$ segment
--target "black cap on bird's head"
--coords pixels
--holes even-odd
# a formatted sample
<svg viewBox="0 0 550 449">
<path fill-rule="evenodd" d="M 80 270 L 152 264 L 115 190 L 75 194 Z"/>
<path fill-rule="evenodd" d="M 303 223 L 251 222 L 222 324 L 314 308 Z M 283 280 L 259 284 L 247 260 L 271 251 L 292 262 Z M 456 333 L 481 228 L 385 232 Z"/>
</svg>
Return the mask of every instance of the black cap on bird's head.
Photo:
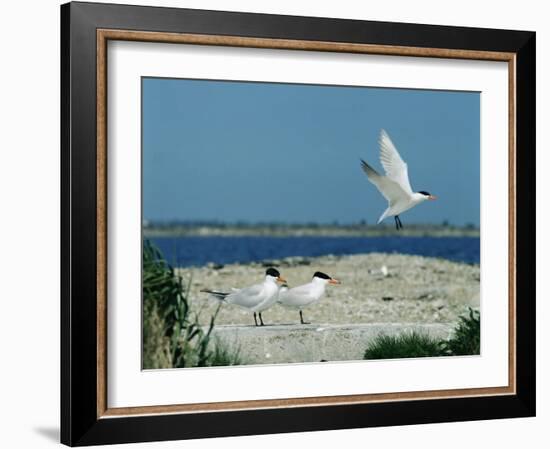
<svg viewBox="0 0 550 449">
<path fill-rule="evenodd" d="M 266 271 L 266 275 L 272 276 L 275 277 L 279 277 L 280 275 L 279 271 L 277 269 L 273 268 L 268 268 Z"/>
<path fill-rule="evenodd" d="M 426 191 L 419 191 L 418 193 L 423 195 L 423 196 L 427 197 L 427 199 L 431 200 L 435 200 L 437 197 L 433 195 Z"/>
<path fill-rule="evenodd" d="M 340 284 L 340 281 L 337 280 L 333 278 L 322 272 L 320 272 L 318 271 L 314 273 L 313 278 L 316 278 L 328 281 L 328 283 L 333 284 Z"/>
<path fill-rule="evenodd" d="M 281 283 L 285 283 L 286 281 L 285 279 L 281 277 L 279 271 L 276 269 L 271 267 L 266 270 L 266 276 L 268 276 L 276 278 L 276 281 Z"/>
</svg>

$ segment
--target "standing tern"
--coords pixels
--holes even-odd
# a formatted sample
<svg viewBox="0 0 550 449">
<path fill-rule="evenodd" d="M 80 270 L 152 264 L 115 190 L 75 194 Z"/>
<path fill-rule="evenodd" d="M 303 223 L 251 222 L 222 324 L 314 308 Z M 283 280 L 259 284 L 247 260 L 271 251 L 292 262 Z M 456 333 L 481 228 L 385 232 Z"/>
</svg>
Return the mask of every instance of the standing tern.
<svg viewBox="0 0 550 449">
<path fill-rule="evenodd" d="M 254 313 L 254 317 L 255 325 L 258 326 L 258 322 L 256 316 L 258 312 L 261 326 L 265 326 L 262 317 L 262 312 L 269 308 L 277 301 L 280 286 L 276 283 L 285 283 L 286 281 L 280 275 L 279 271 L 274 268 L 267 268 L 264 282 L 240 289 L 234 289 L 229 293 L 222 292 L 205 289 L 200 291 L 208 294 L 221 301 L 230 304 L 234 304 L 244 308 Z"/>
<path fill-rule="evenodd" d="M 328 284 L 339 284 L 341 282 L 321 272 L 315 272 L 311 281 L 306 284 L 292 288 L 281 288 L 277 301 L 284 306 L 299 309 L 300 320 L 301 324 L 311 324 L 304 321 L 302 309 L 320 300 L 325 293 L 325 289 Z"/>
<path fill-rule="evenodd" d="M 394 216 L 396 229 L 404 228 L 398 215 L 409 209 L 427 200 L 436 200 L 435 196 L 426 191 L 413 192 L 409 181 L 407 164 L 402 159 L 386 131 L 382 129 L 379 137 L 380 153 L 380 160 L 385 172 L 385 176 L 380 174 L 376 171 L 365 161 L 361 160 L 362 168 L 366 174 L 370 182 L 374 184 L 380 192 L 388 201 L 388 207 L 380 217 L 377 223 L 379 223 L 387 217 Z"/>
</svg>

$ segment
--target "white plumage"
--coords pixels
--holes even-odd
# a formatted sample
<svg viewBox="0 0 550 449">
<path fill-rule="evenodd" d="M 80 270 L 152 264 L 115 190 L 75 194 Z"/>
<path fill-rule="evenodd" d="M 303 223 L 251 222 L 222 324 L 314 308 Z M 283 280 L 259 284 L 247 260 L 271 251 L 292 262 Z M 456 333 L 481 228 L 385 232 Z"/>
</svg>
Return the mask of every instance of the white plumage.
<svg viewBox="0 0 550 449">
<path fill-rule="evenodd" d="M 231 293 L 228 293 L 207 289 L 200 290 L 207 293 L 213 297 L 225 303 L 236 305 L 246 309 L 254 313 L 255 324 L 258 325 L 256 315 L 258 312 L 261 325 L 264 325 L 261 313 L 271 307 L 278 300 L 279 287 L 278 282 L 281 283 L 287 282 L 280 275 L 278 271 L 273 268 L 269 268 L 266 272 L 265 280 L 262 283 L 239 289 L 232 289 Z"/>
<path fill-rule="evenodd" d="M 329 284 L 339 284 L 339 281 L 321 272 L 316 272 L 309 283 L 292 288 L 282 287 L 278 295 L 277 302 L 286 307 L 298 309 L 300 313 L 300 320 L 302 324 L 310 324 L 305 322 L 304 323 L 302 309 L 315 303 L 321 299 L 325 292 L 326 286 Z"/>
<path fill-rule="evenodd" d="M 396 226 L 398 229 L 402 226 L 398 215 L 407 210 L 428 199 L 432 200 L 437 198 L 425 191 L 417 192 L 413 192 L 410 183 L 408 173 L 408 167 L 401 157 L 399 153 L 385 130 L 381 130 L 379 139 L 380 153 L 380 161 L 385 171 L 385 175 L 380 174 L 365 161 L 361 160 L 362 167 L 370 182 L 373 183 L 388 202 L 388 207 L 379 218 L 378 223 L 388 217 L 395 216 Z"/>
</svg>

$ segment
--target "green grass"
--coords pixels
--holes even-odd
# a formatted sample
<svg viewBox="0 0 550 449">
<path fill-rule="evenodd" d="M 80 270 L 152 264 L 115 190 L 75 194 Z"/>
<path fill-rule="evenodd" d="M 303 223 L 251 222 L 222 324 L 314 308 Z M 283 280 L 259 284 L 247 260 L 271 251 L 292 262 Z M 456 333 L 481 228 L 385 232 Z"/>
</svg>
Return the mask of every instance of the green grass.
<svg viewBox="0 0 550 449">
<path fill-rule="evenodd" d="M 405 358 L 428 357 L 436 357 L 444 355 L 443 348 L 440 341 L 434 339 L 427 335 L 415 331 L 395 336 L 381 335 L 376 338 L 367 348 L 364 355 L 364 359 L 386 359 Z"/>
<path fill-rule="evenodd" d="M 242 365 L 243 363 L 242 358 L 241 360 L 240 350 L 234 351 L 226 347 L 219 339 L 214 342 L 214 349 L 209 360 L 209 366 L 229 366 Z"/>
<path fill-rule="evenodd" d="M 469 310 L 468 316 L 461 316 L 458 324 L 455 328 L 453 337 L 445 342 L 445 350 L 451 355 L 467 355 L 480 354 L 480 312 L 471 308 Z"/>
<path fill-rule="evenodd" d="M 234 354 L 218 342 L 212 341 L 211 335 L 219 307 L 210 319 L 209 325 L 206 329 L 200 324 L 198 315 L 190 309 L 189 300 L 190 280 L 185 286 L 181 277 L 176 275 L 172 267 L 166 262 L 158 249 L 146 239 L 143 245 L 143 338 L 142 344 L 143 356 L 143 369 L 150 369 L 213 366 L 236 364 L 240 362 L 238 354 Z"/>
<path fill-rule="evenodd" d="M 395 336 L 380 335 L 369 344 L 364 354 L 364 359 L 384 359 L 430 357 L 466 355 L 476 355 L 480 353 L 480 312 L 470 308 L 467 316 L 461 316 L 451 338 L 447 340 L 433 338 L 426 334 L 416 332 L 406 333 Z"/>
</svg>

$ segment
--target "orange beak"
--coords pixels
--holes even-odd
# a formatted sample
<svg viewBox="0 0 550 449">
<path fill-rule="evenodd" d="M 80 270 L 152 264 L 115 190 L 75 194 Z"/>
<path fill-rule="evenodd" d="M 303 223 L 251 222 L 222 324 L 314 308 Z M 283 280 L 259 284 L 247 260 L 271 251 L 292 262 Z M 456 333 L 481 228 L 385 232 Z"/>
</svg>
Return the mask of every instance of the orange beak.
<svg viewBox="0 0 550 449">
<path fill-rule="evenodd" d="M 284 283 L 288 282 L 283 278 L 279 276 L 277 279 L 277 282 Z"/>
<path fill-rule="evenodd" d="M 437 198 L 438 197 L 434 195 L 430 195 L 429 198 L 429 200 L 436 200 Z"/>
<path fill-rule="evenodd" d="M 329 280 L 329 284 L 336 285 L 341 284 L 341 282 L 339 280 L 332 278 Z"/>
</svg>

